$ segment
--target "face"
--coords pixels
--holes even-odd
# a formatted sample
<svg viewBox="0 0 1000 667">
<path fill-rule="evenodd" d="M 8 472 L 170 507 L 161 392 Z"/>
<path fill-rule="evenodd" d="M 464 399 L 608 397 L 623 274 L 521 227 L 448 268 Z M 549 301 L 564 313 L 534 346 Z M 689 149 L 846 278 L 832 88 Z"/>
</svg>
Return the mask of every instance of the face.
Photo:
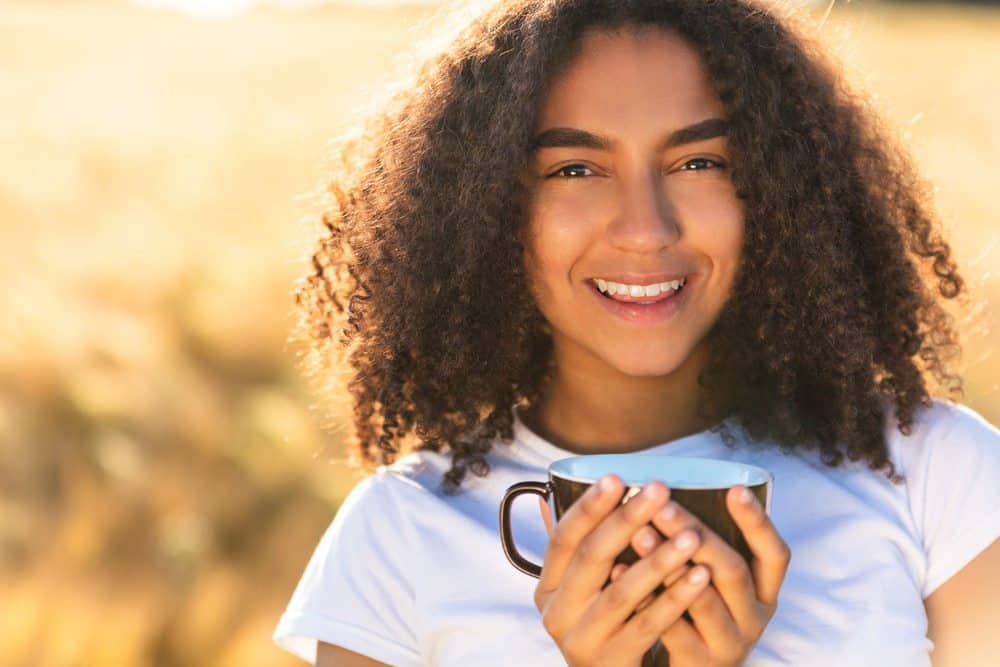
<svg viewBox="0 0 1000 667">
<path fill-rule="evenodd" d="M 534 298 L 551 327 L 557 362 L 584 364 L 598 363 L 630 375 L 655 376 L 670 374 L 702 347 L 729 294 L 740 258 L 744 229 L 744 212 L 731 178 L 724 112 L 696 52 L 676 34 L 660 29 L 622 32 L 592 31 L 584 34 L 580 52 L 554 80 L 540 110 L 529 175 L 532 196 L 526 229 L 525 264 Z M 674 291 L 677 279 L 684 281 L 680 291 Z"/>
</svg>

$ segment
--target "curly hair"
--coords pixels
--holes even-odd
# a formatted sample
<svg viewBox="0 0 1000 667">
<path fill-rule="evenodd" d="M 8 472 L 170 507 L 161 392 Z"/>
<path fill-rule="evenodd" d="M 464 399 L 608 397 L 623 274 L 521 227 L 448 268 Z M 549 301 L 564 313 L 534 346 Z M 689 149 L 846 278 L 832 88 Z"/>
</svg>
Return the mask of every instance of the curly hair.
<svg viewBox="0 0 1000 667">
<path fill-rule="evenodd" d="M 309 344 L 303 370 L 315 380 L 342 373 L 352 404 L 353 432 L 347 444 L 351 466 L 369 471 L 417 448 L 450 454 L 451 467 L 441 480 L 445 493 L 457 493 L 468 470 L 481 477 L 490 473 L 485 456 L 496 438 L 513 438 L 511 406 L 536 401 L 553 364 L 550 332 L 527 287 L 520 232 L 525 224 L 530 194 L 519 176 L 528 163 L 532 132 L 548 83 L 577 52 L 583 29 L 659 26 L 677 32 L 700 54 L 728 118 L 734 184 L 745 205 L 745 234 L 741 262 L 728 300 L 711 333 L 711 355 L 699 377 L 704 406 L 723 391 L 746 438 L 771 439 L 786 450 L 811 447 L 828 467 L 862 459 L 899 484 L 882 432 L 890 408 L 902 433 L 909 434 L 916 408 L 930 405 L 926 375 L 961 398 L 963 381 L 947 365 L 960 351 L 951 316 L 940 305 L 967 290 L 932 210 L 931 195 L 906 152 L 863 95 L 850 89 L 831 60 L 793 19 L 748 0 L 499 0 L 468 24 L 351 134 L 339 138 L 309 273 L 294 289 L 299 319 L 292 336 Z M 734 438 L 724 422 L 714 427 L 732 447 Z"/>
</svg>

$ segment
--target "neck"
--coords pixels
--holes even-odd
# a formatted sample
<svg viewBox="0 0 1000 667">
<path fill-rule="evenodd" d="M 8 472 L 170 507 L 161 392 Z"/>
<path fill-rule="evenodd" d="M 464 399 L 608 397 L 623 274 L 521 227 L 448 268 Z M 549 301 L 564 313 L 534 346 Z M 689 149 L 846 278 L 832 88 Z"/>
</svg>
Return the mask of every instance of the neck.
<svg viewBox="0 0 1000 667">
<path fill-rule="evenodd" d="M 577 358 L 572 364 L 556 361 L 554 373 L 538 401 L 520 413 L 526 426 L 558 447 L 578 454 L 621 453 L 635 452 L 705 430 L 723 419 L 724 410 L 704 417 L 697 414 L 698 385 L 697 377 L 707 358 L 708 348 L 700 344 L 676 370 L 665 376 L 640 377 L 617 373 L 595 373 Z"/>
</svg>

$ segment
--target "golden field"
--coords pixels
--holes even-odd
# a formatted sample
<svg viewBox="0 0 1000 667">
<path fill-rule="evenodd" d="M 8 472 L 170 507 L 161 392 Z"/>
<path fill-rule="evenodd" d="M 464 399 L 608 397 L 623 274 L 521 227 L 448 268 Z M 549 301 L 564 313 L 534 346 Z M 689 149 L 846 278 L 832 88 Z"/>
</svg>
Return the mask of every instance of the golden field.
<svg viewBox="0 0 1000 667">
<path fill-rule="evenodd" d="M 327 411 L 295 371 L 296 350 L 285 342 L 292 319 L 289 295 L 315 231 L 307 194 L 320 182 L 327 140 L 340 131 L 422 33 L 429 9 L 329 8 L 298 12 L 259 11 L 212 22 L 117 3 L 20 1 L 0 4 L 0 346 L 0 665 L 301 665 L 272 644 L 269 636 L 313 548 L 354 479 L 341 462 L 335 418 L 323 429 Z M 855 3 L 837 5 L 820 28 L 823 7 L 813 10 L 818 30 L 908 139 L 924 173 L 937 187 L 938 205 L 980 310 L 962 314 L 968 405 L 1000 424 L 995 301 L 1000 295 L 997 194 L 1000 190 L 1000 95 L 995 84 L 1000 52 L 1000 11 L 985 8 L 891 7 Z"/>
</svg>

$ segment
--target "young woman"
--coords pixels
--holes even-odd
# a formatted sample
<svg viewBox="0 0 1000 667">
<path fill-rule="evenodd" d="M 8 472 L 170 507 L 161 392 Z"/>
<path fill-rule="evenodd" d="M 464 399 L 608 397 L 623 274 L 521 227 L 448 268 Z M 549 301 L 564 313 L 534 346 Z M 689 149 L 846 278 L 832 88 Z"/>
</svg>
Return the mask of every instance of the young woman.
<svg viewBox="0 0 1000 667">
<path fill-rule="evenodd" d="M 929 395 L 928 379 L 960 398 L 962 381 L 947 367 L 958 340 L 940 300 L 963 295 L 965 287 L 911 165 L 872 112 L 814 47 L 766 8 L 738 0 L 501 0 L 476 19 L 364 128 L 342 147 L 312 271 L 297 293 L 303 335 L 313 343 L 310 371 L 322 382 L 344 367 L 353 407 L 352 461 L 368 473 L 346 499 L 315 552 L 273 636 L 283 647 L 321 665 L 638 665 L 656 641 L 666 648 L 672 667 L 724 665 L 986 665 L 1000 649 L 1000 544 L 1000 432 L 967 406 Z M 770 517 L 733 488 L 727 501 L 755 556 L 749 565 L 677 505 L 658 481 L 623 505 L 623 480 L 611 474 L 555 524 L 532 507 L 514 507 L 518 549 L 544 566 L 539 581 L 514 570 L 502 553 L 496 513 L 505 488 L 518 481 L 546 478 L 547 464 L 569 455 L 636 452 L 729 459 L 764 466 L 775 476 Z M 612 560 L 629 543 L 643 558 L 626 569 Z"/>
</svg>

